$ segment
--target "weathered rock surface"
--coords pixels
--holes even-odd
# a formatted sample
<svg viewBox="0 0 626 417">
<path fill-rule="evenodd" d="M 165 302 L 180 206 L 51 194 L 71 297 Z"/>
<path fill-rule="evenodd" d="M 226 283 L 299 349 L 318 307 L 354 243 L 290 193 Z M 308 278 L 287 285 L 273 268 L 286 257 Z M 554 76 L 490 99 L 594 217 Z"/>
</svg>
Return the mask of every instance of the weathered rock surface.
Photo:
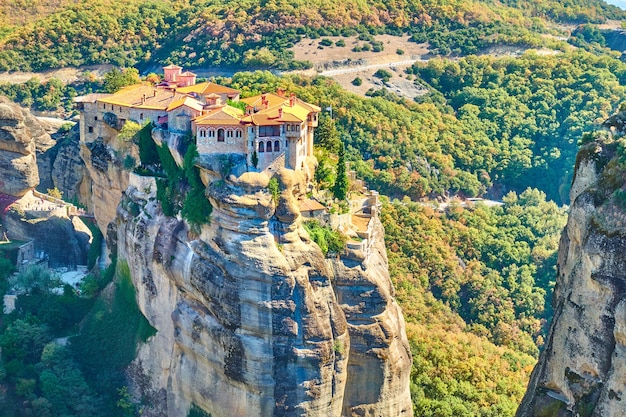
<svg viewBox="0 0 626 417">
<path fill-rule="evenodd" d="M 133 387 L 153 405 L 143 415 L 158 416 L 184 416 L 193 404 L 217 417 L 238 416 L 407 416 L 412 414 L 409 384 L 411 360 L 401 312 L 394 300 L 388 272 L 380 222 L 376 226 L 378 242 L 369 258 L 363 262 L 346 259 L 327 260 L 304 231 L 294 197 L 305 190 L 301 172 L 282 171 L 279 177 L 283 190 L 277 207 L 266 189 L 268 178 L 263 174 L 248 173 L 235 177 L 232 169 L 227 177 L 209 184 L 207 194 L 214 207 L 210 225 L 203 226 L 198 234 L 191 233 L 183 221 L 162 216 L 153 195 L 130 186 L 118 210 L 117 228 L 118 256 L 129 260 L 140 308 L 157 332 L 140 350 L 130 372 Z M 210 167 L 203 177 L 207 181 L 219 174 Z"/>
<path fill-rule="evenodd" d="M 91 197 L 91 204 L 87 204 L 88 209 L 93 212 L 102 233 L 106 236 L 109 225 L 115 222 L 117 206 L 121 199 L 123 191 L 128 187 L 129 172 L 123 169 L 114 147 L 104 140 L 100 138 L 93 142 L 80 144 L 80 155 L 89 174 L 90 182 L 86 182 L 83 191 L 84 193 L 91 183 L 91 189 L 86 196 Z M 83 193 L 81 200 L 87 200 Z"/>
<path fill-rule="evenodd" d="M 87 169 L 80 155 L 80 149 L 78 124 L 68 132 L 53 135 L 56 141 L 54 146 L 37 155 L 37 162 L 40 180 L 38 190 L 45 193 L 47 189 L 58 188 L 63 194 L 63 199 L 70 201 L 78 201 L 86 205 L 91 203 L 91 184 Z"/>
<path fill-rule="evenodd" d="M 66 216 L 57 214 L 43 217 L 37 217 L 24 212 L 18 201 L 3 217 L 3 225 L 9 238 L 13 240 L 27 241 L 34 240 L 35 250 L 45 252 L 49 257 L 49 263 L 50 267 L 86 265 L 89 246 L 92 236 L 88 227 L 76 216 L 71 219 Z"/>
<path fill-rule="evenodd" d="M 545 348 L 532 375 L 527 392 L 517 413 L 518 417 L 541 416 L 626 416 L 626 213 L 623 195 L 624 179 L 623 170 L 616 155 L 619 151 L 616 143 L 609 140 L 585 145 L 580 149 L 571 196 L 572 203 L 566 228 L 562 235 L 559 249 L 558 274 L 553 303 L 555 313 Z"/>
<path fill-rule="evenodd" d="M 37 185 L 39 180 L 35 154 L 37 149 L 45 149 L 53 144 L 49 135 L 36 119 L 28 110 L 22 108 L 3 97 L 0 97 L 0 192 L 15 196 L 21 196 Z"/>
</svg>

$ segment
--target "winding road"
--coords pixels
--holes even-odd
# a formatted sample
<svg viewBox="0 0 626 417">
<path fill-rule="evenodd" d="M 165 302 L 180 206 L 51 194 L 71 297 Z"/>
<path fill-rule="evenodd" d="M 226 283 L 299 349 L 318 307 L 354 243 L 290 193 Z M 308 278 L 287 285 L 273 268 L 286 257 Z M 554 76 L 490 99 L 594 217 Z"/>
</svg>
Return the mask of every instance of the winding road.
<svg viewBox="0 0 626 417">
<path fill-rule="evenodd" d="M 411 59 L 407 60 L 383 63 L 367 65 L 358 65 L 346 67 L 342 67 L 335 69 L 323 71 L 318 74 L 324 76 L 329 76 L 329 77 L 343 74 L 354 73 L 366 70 L 374 69 L 387 68 L 392 68 L 398 66 L 411 65 L 416 62 L 427 62 L 427 59 Z"/>
</svg>

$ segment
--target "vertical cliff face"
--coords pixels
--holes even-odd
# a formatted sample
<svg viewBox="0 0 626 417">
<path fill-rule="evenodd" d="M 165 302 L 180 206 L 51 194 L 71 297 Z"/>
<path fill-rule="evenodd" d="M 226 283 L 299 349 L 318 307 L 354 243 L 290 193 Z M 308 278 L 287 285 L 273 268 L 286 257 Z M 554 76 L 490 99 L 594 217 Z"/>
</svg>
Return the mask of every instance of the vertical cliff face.
<svg viewBox="0 0 626 417">
<path fill-rule="evenodd" d="M 517 413 L 518 417 L 535 416 L 626 416 L 626 203 L 624 153 L 623 139 L 615 141 L 610 132 L 604 132 L 604 139 L 584 146 L 580 149 L 571 194 L 571 206 L 567 225 L 562 235 L 559 249 L 558 274 L 553 303 L 555 313 L 545 348 L 532 375 L 528 390 Z"/>
<path fill-rule="evenodd" d="M 44 192 L 48 189 L 58 188 L 63 194 L 63 198 L 67 201 L 78 201 L 85 204 L 91 205 L 91 185 L 89 176 L 80 154 L 80 146 L 78 124 L 70 130 L 66 132 L 58 132 L 52 136 L 56 140 L 56 144 L 51 148 L 37 155 L 37 164 L 39 172 L 39 184 L 38 189 Z M 85 201 L 80 201 L 83 196 Z"/>
<path fill-rule="evenodd" d="M 44 149 L 53 144 L 50 137 L 30 112 L 9 101 L 4 97 L 0 97 L 0 193 L 21 197 L 36 186 L 39 182 L 38 171 L 36 161 L 36 151 Z"/>
<path fill-rule="evenodd" d="M 216 416 L 408 416 L 412 414 L 409 387 L 411 360 L 401 312 L 394 300 L 387 270 L 382 227 L 375 218 L 376 244 L 367 260 L 352 256 L 328 260 L 304 231 L 295 198 L 306 189 L 301 173 L 282 171 L 279 176 L 283 191 L 277 203 L 267 189 L 268 178 L 265 174 L 245 173 L 221 178 L 222 169 L 209 162 L 202 168 L 208 196 L 214 208 L 210 223 L 194 233 L 180 220 L 163 216 L 155 199 L 153 180 L 133 176 L 117 211 L 117 256 L 128 260 L 136 288 L 139 307 L 158 332 L 140 350 L 129 372 L 133 387 L 153 405 L 143 415 L 162 416 L 185 416 L 192 404 Z"/>
</svg>

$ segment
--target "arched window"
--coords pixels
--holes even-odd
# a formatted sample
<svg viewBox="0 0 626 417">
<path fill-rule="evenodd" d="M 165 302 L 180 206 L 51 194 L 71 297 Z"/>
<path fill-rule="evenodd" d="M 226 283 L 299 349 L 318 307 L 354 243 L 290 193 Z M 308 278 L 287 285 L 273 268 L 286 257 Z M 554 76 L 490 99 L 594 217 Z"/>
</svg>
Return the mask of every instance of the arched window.
<svg viewBox="0 0 626 417">
<path fill-rule="evenodd" d="M 234 132 L 236 132 L 235 135 L 237 138 L 241 138 L 242 136 L 242 130 L 240 129 L 238 129 Z"/>
<path fill-rule="evenodd" d="M 272 152 L 272 141 L 268 141 L 266 147 L 266 151 L 268 152 Z"/>
<path fill-rule="evenodd" d="M 261 153 L 265 152 L 264 143 L 265 142 L 259 142 L 258 147 L 258 152 Z"/>
<path fill-rule="evenodd" d="M 275 141 L 274 144 L 274 152 L 279 152 L 280 150 L 280 143 L 279 141 Z"/>
<path fill-rule="evenodd" d="M 217 141 L 220 142 L 224 142 L 224 129 L 219 128 L 217 132 Z"/>
<path fill-rule="evenodd" d="M 227 130 L 227 136 L 228 138 L 232 138 L 233 136 L 233 131 L 231 130 Z"/>
<path fill-rule="evenodd" d="M 214 138 L 215 136 L 215 131 L 214 129 L 210 129 L 209 131 L 208 129 L 208 137 Z"/>
</svg>

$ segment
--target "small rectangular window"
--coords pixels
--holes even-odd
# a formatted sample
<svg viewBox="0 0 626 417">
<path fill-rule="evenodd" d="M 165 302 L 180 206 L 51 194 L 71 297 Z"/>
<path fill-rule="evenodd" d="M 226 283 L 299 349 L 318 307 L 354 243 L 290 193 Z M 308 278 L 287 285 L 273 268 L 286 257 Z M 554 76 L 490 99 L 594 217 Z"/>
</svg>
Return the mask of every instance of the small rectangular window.
<svg viewBox="0 0 626 417">
<path fill-rule="evenodd" d="M 93 133 L 93 128 L 94 127 L 90 126 L 89 125 L 88 130 L 89 133 Z"/>
<path fill-rule="evenodd" d="M 94 119 L 96 121 L 98 121 L 98 116 L 95 116 Z"/>
</svg>

